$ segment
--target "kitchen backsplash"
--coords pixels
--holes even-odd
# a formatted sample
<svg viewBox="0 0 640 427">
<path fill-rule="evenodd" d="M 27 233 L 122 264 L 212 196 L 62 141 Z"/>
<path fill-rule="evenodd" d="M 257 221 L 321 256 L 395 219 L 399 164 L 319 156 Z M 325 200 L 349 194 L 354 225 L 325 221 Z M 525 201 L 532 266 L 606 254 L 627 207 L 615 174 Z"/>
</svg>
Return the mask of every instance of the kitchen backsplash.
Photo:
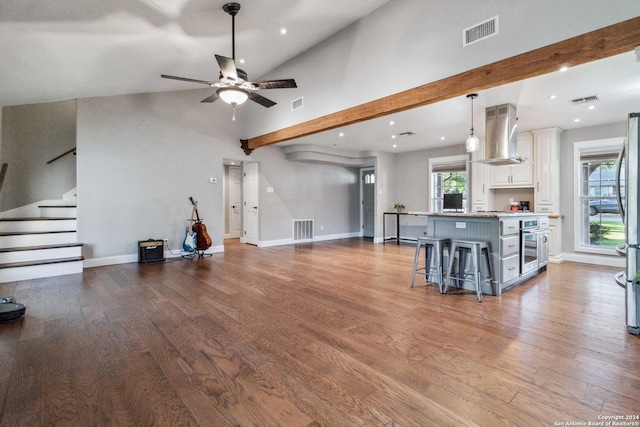
<svg viewBox="0 0 640 427">
<path fill-rule="evenodd" d="M 511 188 L 507 189 L 493 189 L 494 199 L 494 205 L 493 210 L 504 211 L 508 211 L 510 208 L 510 203 L 511 201 L 519 203 L 521 201 L 529 201 L 532 210 L 534 206 L 534 188 Z"/>
</svg>

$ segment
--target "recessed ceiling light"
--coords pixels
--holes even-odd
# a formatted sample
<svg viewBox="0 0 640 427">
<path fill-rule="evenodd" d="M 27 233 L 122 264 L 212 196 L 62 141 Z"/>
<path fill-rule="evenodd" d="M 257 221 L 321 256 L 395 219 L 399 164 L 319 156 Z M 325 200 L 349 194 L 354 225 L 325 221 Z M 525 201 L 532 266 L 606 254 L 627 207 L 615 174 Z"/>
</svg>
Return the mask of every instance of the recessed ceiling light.
<svg viewBox="0 0 640 427">
<path fill-rule="evenodd" d="M 285 28 L 281 28 L 280 31 L 281 34 L 283 35 L 287 33 L 287 29 Z"/>
<path fill-rule="evenodd" d="M 575 120 L 574 118 L 574 122 L 580 122 L 580 118 L 576 118 Z"/>
<path fill-rule="evenodd" d="M 596 109 L 595 108 L 595 106 L 593 105 L 591 105 L 587 108 L 590 110 Z"/>
<path fill-rule="evenodd" d="M 345 136 L 344 135 L 344 133 L 340 132 L 339 135 L 341 137 Z"/>
<path fill-rule="evenodd" d="M 445 140 L 445 137 L 443 136 L 439 139 L 444 140 Z"/>
<path fill-rule="evenodd" d="M 549 99 L 553 99 L 552 100 L 557 98 L 557 96 L 555 95 L 551 95 L 550 94 Z"/>
<path fill-rule="evenodd" d="M 391 147 L 396 148 L 397 146 L 397 144 L 393 144 L 393 146 Z"/>
<path fill-rule="evenodd" d="M 568 66 L 565 66 L 561 67 L 559 71 L 562 72 L 563 72 L 567 71 L 569 67 Z"/>
<path fill-rule="evenodd" d="M 389 124 L 390 125 L 394 125 L 394 121 L 390 121 Z"/>
<path fill-rule="evenodd" d="M 392 139 L 395 139 L 396 137 L 395 133 L 394 135 L 391 136 Z"/>
</svg>

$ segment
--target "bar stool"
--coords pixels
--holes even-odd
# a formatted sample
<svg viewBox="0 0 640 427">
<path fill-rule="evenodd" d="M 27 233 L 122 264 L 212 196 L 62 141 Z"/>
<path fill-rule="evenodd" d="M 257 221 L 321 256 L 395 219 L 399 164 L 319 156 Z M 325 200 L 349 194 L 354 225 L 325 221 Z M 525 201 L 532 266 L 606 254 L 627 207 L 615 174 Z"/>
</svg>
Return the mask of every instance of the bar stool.
<svg viewBox="0 0 640 427">
<path fill-rule="evenodd" d="M 457 284 L 467 282 L 472 284 L 476 291 L 479 303 L 482 301 L 482 284 L 489 283 L 495 295 L 489 248 L 487 242 L 482 241 L 460 240 L 452 240 L 445 284 L 443 293 L 446 293 L 450 284 L 457 286 Z M 481 263 L 486 262 L 488 276 L 482 276 Z M 454 271 L 456 255 L 456 251 L 458 254 L 458 267 L 457 272 Z M 469 266 L 467 269 L 467 255 L 470 255 Z"/>
<path fill-rule="evenodd" d="M 417 241 L 414 263 L 413 273 L 410 287 L 413 288 L 415 278 L 418 271 L 424 271 L 425 277 L 425 282 L 429 282 L 429 276 L 435 275 L 440 292 L 443 293 L 444 279 L 444 266 L 445 246 L 447 249 L 446 256 L 450 257 L 451 240 L 447 238 L 419 237 Z M 425 249 L 425 268 L 418 268 L 420 253 L 423 246 Z"/>
</svg>

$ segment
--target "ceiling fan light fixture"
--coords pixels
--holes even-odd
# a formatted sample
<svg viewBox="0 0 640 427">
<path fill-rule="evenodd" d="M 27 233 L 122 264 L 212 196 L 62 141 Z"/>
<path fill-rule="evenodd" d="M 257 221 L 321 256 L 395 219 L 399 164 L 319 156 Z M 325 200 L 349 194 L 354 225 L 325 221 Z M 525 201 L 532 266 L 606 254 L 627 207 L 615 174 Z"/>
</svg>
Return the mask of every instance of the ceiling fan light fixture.
<svg viewBox="0 0 640 427">
<path fill-rule="evenodd" d="M 246 91 L 238 88 L 231 87 L 225 88 L 218 89 L 217 93 L 224 102 L 231 105 L 240 105 L 244 103 L 248 99 L 249 95 Z"/>
<path fill-rule="evenodd" d="M 471 125 L 470 134 L 466 141 L 466 148 L 467 152 L 471 153 L 477 151 L 479 147 L 479 141 L 478 137 L 474 134 L 473 119 L 473 100 L 479 95 L 475 94 L 468 94 L 466 98 L 471 99 Z"/>
</svg>

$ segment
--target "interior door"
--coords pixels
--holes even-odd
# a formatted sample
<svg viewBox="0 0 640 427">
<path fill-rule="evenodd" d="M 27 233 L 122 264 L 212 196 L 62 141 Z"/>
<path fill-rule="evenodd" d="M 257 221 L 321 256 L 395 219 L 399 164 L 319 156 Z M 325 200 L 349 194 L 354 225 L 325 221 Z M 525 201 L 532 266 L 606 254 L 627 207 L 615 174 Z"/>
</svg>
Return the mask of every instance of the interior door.
<svg viewBox="0 0 640 427">
<path fill-rule="evenodd" d="M 229 181 L 228 189 L 229 193 L 227 212 L 229 222 L 228 227 L 229 238 L 237 238 L 241 237 L 242 231 L 242 171 L 240 167 L 236 166 L 229 166 L 228 173 Z"/>
<path fill-rule="evenodd" d="M 258 245 L 259 239 L 259 208 L 258 204 L 259 186 L 259 163 L 243 163 L 244 202 L 243 204 L 244 222 L 244 243 Z"/>
<path fill-rule="evenodd" d="M 361 172 L 362 192 L 362 221 L 363 237 L 373 238 L 375 233 L 375 173 L 373 169 L 366 169 Z"/>
</svg>

